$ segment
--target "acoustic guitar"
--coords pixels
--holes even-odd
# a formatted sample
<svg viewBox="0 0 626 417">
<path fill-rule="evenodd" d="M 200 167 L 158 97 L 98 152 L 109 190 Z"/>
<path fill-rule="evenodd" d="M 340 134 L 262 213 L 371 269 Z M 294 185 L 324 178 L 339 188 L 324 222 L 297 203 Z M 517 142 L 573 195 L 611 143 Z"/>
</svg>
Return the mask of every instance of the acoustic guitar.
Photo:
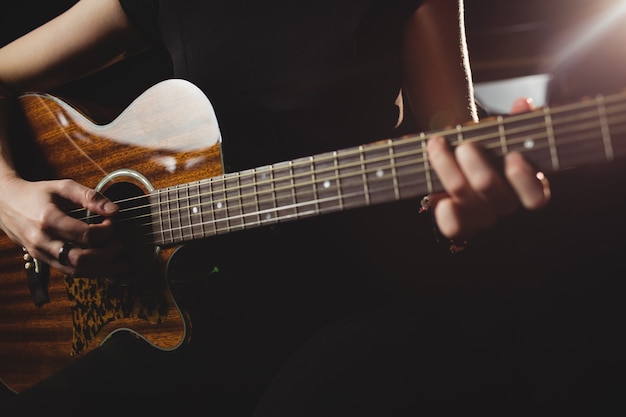
<svg viewBox="0 0 626 417">
<path fill-rule="evenodd" d="M 161 350 L 176 350 L 190 341 L 190 319 L 177 302 L 175 285 L 168 279 L 168 264 L 176 251 L 183 243 L 231 232 L 429 194 L 442 188 L 430 166 L 425 149 L 426 140 L 435 135 L 445 136 L 453 147 L 466 140 L 480 143 L 498 158 L 511 151 L 521 152 L 542 171 L 547 173 L 592 163 L 609 161 L 626 156 L 626 95 L 621 93 L 591 98 L 573 103 L 510 116 L 495 117 L 438 131 L 381 140 L 369 144 L 276 163 L 244 171 L 224 173 L 219 125 L 209 99 L 197 88 L 185 80 L 173 79 L 160 82 L 143 93 L 110 123 L 99 124 L 66 101 L 52 95 L 35 93 L 22 95 L 17 101 L 31 134 L 13 145 L 27 158 L 25 177 L 32 180 L 69 178 L 100 191 L 121 205 L 118 221 L 130 247 L 131 273 L 117 280 L 93 279 L 65 276 L 28 255 L 5 235 L 0 235 L 0 380 L 17 393 L 57 372 L 119 331 L 131 332 Z M 85 210 L 73 210 L 68 213 L 89 223 L 101 220 Z"/>
</svg>

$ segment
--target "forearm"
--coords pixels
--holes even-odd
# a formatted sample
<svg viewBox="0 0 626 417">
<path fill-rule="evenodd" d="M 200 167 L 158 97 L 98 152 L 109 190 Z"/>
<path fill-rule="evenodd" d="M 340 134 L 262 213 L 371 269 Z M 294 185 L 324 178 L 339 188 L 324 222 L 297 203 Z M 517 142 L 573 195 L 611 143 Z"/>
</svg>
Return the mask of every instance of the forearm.
<svg viewBox="0 0 626 417">
<path fill-rule="evenodd" d="M 404 59 L 405 75 L 405 91 L 414 117 L 420 128 L 427 130 L 435 130 L 477 119 L 473 93 L 470 67 L 465 35 L 463 4 L 462 0 L 425 0 L 422 6 L 417 10 L 408 24 L 405 37 Z"/>
<path fill-rule="evenodd" d="M 75 80 L 105 67 L 131 53 L 146 47 L 146 39 L 131 25 L 117 0 L 81 0 L 61 15 L 8 44 L 0 49 L 0 82 L 4 82 L 4 89 L 18 94 L 28 91 L 46 91 Z"/>
</svg>

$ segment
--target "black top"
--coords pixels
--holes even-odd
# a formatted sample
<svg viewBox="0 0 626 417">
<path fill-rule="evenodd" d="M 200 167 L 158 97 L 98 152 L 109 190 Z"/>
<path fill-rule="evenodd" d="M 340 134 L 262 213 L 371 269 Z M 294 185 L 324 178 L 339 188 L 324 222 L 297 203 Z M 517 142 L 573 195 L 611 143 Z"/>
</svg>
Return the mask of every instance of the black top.
<svg viewBox="0 0 626 417">
<path fill-rule="evenodd" d="M 406 20 L 421 0 L 330 0 L 332 7 L 324 7 L 318 2 L 268 1 L 247 2 L 192 0 L 119 0 L 135 24 L 166 48 L 172 58 L 174 77 L 190 80 L 202 89 L 215 107 L 224 140 L 224 149 L 229 171 L 236 171 L 278 161 L 364 143 L 395 135 L 394 127 L 398 119 L 398 109 L 394 103 L 401 86 L 400 55 L 401 34 Z"/>
<path fill-rule="evenodd" d="M 215 108 L 222 135 L 226 169 L 231 172 L 395 136 L 399 112 L 395 102 L 401 87 L 400 51 L 404 23 L 421 1 L 417 0 L 332 0 L 332 6 L 321 7 L 320 2 L 269 1 L 257 2 L 190 0 L 119 0 L 134 23 L 171 54 L 174 77 L 190 80 L 204 91 Z M 415 230 L 387 215 L 367 217 L 366 228 L 347 212 L 210 238 L 208 243 L 195 241 L 176 256 L 172 269 L 177 277 L 195 278 L 189 297 L 195 341 L 204 334 L 215 336 L 217 326 L 233 337 L 231 329 L 242 329 L 237 337 L 264 337 L 274 356 L 279 354 L 275 340 L 291 341 L 281 345 L 287 349 L 316 327 L 354 312 L 379 308 L 391 300 L 380 287 L 381 277 L 393 270 L 416 278 L 418 271 L 400 268 L 399 254 L 389 248 L 401 242 L 415 258 Z M 430 220 L 422 221 L 422 240 L 435 247 Z M 408 223 L 417 224 L 417 206 L 409 208 Z M 373 229 L 383 227 L 391 237 L 376 238 Z M 371 261 L 382 260 L 382 268 L 373 267 Z M 372 241 L 362 240 L 364 232 Z M 399 255 L 389 261 L 388 254 Z"/>
</svg>

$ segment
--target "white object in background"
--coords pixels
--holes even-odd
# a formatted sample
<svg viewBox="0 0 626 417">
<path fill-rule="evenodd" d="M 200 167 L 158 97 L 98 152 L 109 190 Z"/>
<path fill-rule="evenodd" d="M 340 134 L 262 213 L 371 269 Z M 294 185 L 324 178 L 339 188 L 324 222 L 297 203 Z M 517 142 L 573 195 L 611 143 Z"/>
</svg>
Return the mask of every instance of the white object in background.
<svg viewBox="0 0 626 417">
<path fill-rule="evenodd" d="M 546 105 L 548 85 L 551 78 L 550 74 L 537 74 L 532 75 L 508 79 L 478 83 L 474 84 L 474 93 L 481 106 L 490 114 L 508 114 L 515 99 L 522 97 L 532 98 L 534 106 L 541 107 Z"/>
</svg>

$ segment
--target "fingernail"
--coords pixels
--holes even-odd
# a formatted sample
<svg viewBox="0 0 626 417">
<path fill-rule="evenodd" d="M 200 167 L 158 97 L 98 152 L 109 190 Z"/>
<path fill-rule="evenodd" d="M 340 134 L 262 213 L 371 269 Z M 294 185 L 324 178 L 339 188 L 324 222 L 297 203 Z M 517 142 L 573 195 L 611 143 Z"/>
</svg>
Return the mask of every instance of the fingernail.
<svg viewBox="0 0 626 417">
<path fill-rule="evenodd" d="M 108 201 L 107 201 L 104 206 L 104 210 L 108 212 L 112 213 L 116 211 L 118 207 L 115 203 Z"/>
</svg>

